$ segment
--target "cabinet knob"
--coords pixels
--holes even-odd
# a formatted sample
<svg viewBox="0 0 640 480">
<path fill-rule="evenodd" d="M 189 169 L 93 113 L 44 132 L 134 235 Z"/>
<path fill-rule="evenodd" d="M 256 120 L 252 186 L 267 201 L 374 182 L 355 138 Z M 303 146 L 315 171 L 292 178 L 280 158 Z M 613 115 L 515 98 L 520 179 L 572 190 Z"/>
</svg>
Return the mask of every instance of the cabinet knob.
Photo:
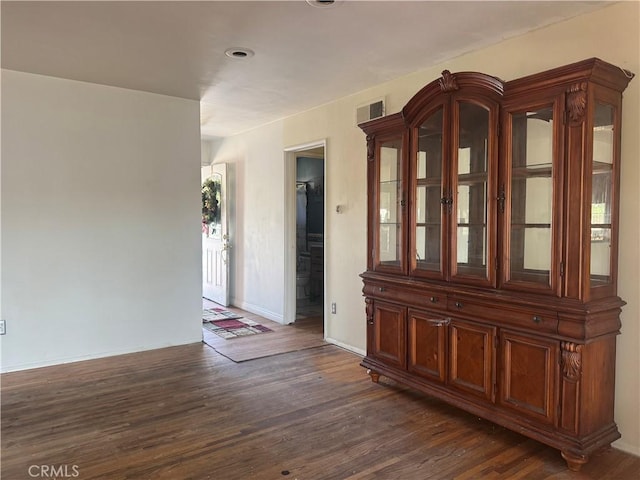
<svg viewBox="0 0 640 480">
<path fill-rule="evenodd" d="M 455 307 L 459 309 L 463 308 L 463 303 L 459 301 L 456 301 L 455 303 Z"/>
<path fill-rule="evenodd" d="M 430 302 L 433 303 L 437 303 L 439 299 L 437 298 L 439 297 L 431 296 L 430 298 Z"/>
<path fill-rule="evenodd" d="M 384 292 L 386 290 L 385 287 L 381 286 L 380 288 L 379 286 L 379 292 Z"/>
<path fill-rule="evenodd" d="M 542 318 L 540 316 L 534 315 L 532 319 L 534 323 L 539 324 L 542 320 Z"/>
</svg>

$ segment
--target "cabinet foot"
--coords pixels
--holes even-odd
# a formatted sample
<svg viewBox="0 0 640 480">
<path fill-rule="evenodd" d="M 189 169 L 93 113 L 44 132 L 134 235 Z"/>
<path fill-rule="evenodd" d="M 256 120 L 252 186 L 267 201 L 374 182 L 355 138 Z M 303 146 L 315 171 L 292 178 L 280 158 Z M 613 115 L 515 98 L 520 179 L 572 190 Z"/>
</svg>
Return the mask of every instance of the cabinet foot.
<svg viewBox="0 0 640 480">
<path fill-rule="evenodd" d="M 379 382 L 379 377 L 380 377 L 379 373 L 376 372 L 368 368 L 367 373 L 371 378 L 372 382 L 377 383 Z"/>
<path fill-rule="evenodd" d="M 584 464 L 588 462 L 588 456 L 575 455 L 568 452 L 561 451 L 562 458 L 566 461 L 569 470 L 573 471 L 578 472 Z"/>
</svg>

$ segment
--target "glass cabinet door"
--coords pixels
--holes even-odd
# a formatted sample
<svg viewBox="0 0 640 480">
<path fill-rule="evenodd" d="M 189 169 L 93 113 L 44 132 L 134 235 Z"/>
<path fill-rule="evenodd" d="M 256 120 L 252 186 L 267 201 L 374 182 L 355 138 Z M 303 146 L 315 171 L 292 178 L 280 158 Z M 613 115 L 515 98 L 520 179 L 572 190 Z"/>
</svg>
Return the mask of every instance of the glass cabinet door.
<svg viewBox="0 0 640 480">
<path fill-rule="evenodd" d="M 593 155 L 591 187 L 590 273 L 591 288 L 611 283 L 612 247 L 612 205 L 614 182 L 613 168 L 614 164 L 614 118 L 615 108 L 611 105 L 596 102 L 594 112 L 593 137 Z"/>
<path fill-rule="evenodd" d="M 454 276 L 474 277 L 487 281 L 490 277 L 488 267 L 489 243 L 488 216 L 488 192 L 490 168 L 490 110 L 485 107 L 471 102 L 457 102 L 457 137 L 454 141 L 454 157 L 453 188 L 455 196 L 453 200 L 454 210 L 454 230 L 451 235 L 455 240 L 452 246 L 452 267 Z"/>
<path fill-rule="evenodd" d="M 414 159 L 415 185 L 413 205 L 414 225 L 415 225 L 413 250 L 415 257 L 412 263 L 412 271 L 435 272 L 435 276 L 442 276 L 442 230 L 443 226 L 442 217 L 443 163 L 443 105 L 436 110 L 416 129 L 417 142 L 416 155 Z"/>
<path fill-rule="evenodd" d="M 506 168 L 507 174 L 505 222 L 506 226 L 505 237 L 507 255 L 505 261 L 506 284 L 527 284 L 536 289 L 551 289 L 554 285 L 552 273 L 554 266 L 553 244 L 554 226 L 554 179 L 556 175 L 554 169 L 554 132 L 556 127 L 553 104 L 512 113 L 508 117 L 510 135 L 510 147 L 507 152 L 508 158 Z"/>
<path fill-rule="evenodd" d="M 403 267 L 402 257 L 403 253 L 403 215 L 404 203 L 402 185 L 403 179 L 402 158 L 403 154 L 402 147 L 402 138 L 384 141 L 379 144 L 378 157 L 378 218 L 377 245 L 373 247 L 377 253 L 376 268 L 396 270 Z"/>
</svg>

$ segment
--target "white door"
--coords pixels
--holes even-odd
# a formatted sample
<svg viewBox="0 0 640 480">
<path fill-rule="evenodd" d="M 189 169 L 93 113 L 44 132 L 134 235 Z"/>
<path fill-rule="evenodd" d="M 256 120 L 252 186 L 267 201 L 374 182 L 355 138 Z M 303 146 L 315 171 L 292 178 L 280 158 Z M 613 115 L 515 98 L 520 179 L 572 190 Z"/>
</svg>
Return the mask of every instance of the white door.
<svg viewBox="0 0 640 480">
<path fill-rule="evenodd" d="M 202 247 L 203 283 L 203 297 L 225 306 L 229 304 L 228 286 L 229 270 L 229 251 L 230 247 L 228 234 L 226 186 L 226 164 L 213 164 L 211 168 L 211 176 L 204 182 L 211 186 L 209 195 L 217 206 L 217 213 L 211 216 L 211 223 L 203 220 Z"/>
</svg>

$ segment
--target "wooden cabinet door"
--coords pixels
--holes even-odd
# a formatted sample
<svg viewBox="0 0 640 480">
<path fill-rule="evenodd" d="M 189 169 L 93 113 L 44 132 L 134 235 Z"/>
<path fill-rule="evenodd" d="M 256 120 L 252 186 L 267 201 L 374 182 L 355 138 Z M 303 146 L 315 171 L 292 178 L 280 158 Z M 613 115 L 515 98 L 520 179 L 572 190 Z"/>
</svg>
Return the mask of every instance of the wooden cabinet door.
<svg viewBox="0 0 640 480">
<path fill-rule="evenodd" d="M 417 124 L 412 133 L 412 143 L 410 161 L 410 169 L 409 252 L 410 272 L 412 276 L 445 280 L 447 247 L 446 224 L 448 212 L 447 203 L 443 203 L 447 177 L 449 104 L 446 98 L 438 98 L 427 110 L 425 117 L 416 120 Z"/>
<path fill-rule="evenodd" d="M 375 301 L 373 315 L 373 325 L 370 326 L 371 330 L 371 339 L 369 356 L 373 357 L 383 362 L 388 365 L 406 369 L 406 308 L 401 306 L 396 305 L 383 302 Z"/>
<path fill-rule="evenodd" d="M 561 262 L 561 241 L 563 205 L 564 145 L 562 139 L 564 129 L 563 116 L 564 97 L 553 92 L 550 97 L 548 93 L 528 96 L 526 101 L 521 98 L 506 103 L 503 108 L 503 123 L 504 127 L 500 188 L 498 199 L 501 222 L 502 261 L 500 262 L 501 276 L 499 283 L 505 289 L 523 290 L 560 296 Z"/>
<path fill-rule="evenodd" d="M 454 319 L 451 323 L 449 333 L 449 351 L 448 382 L 450 386 L 476 396 L 494 402 L 495 367 L 495 358 L 494 351 L 496 331 L 495 327 Z"/>
<path fill-rule="evenodd" d="M 446 344 L 449 319 L 440 314 L 433 314 L 409 310 L 408 335 L 408 370 L 422 377 L 439 382 L 444 384 L 446 377 Z"/>
<path fill-rule="evenodd" d="M 407 173 L 406 156 L 408 137 L 405 131 L 381 136 L 372 141 L 375 149 L 375 161 L 369 181 L 370 215 L 369 221 L 370 229 L 371 268 L 376 271 L 399 274 L 406 274 L 407 270 L 406 258 L 407 241 L 406 232 L 406 189 Z"/>
<path fill-rule="evenodd" d="M 452 97 L 451 124 L 452 131 L 451 146 L 449 198 L 445 200 L 449 205 L 449 230 L 448 235 L 449 245 L 450 277 L 453 281 L 489 287 L 496 285 L 495 265 L 497 240 L 496 236 L 497 216 L 496 212 L 497 182 L 498 153 L 497 134 L 499 103 L 495 100 L 474 94 L 458 91 Z"/>
<path fill-rule="evenodd" d="M 526 415 L 551 424 L 555 424 L 557 399 L 557 386 L 559 371 L 559 341 L 505 331 L 501 331 L 501 385 L 499 397 L 499 403 Z"/>
</svg>

